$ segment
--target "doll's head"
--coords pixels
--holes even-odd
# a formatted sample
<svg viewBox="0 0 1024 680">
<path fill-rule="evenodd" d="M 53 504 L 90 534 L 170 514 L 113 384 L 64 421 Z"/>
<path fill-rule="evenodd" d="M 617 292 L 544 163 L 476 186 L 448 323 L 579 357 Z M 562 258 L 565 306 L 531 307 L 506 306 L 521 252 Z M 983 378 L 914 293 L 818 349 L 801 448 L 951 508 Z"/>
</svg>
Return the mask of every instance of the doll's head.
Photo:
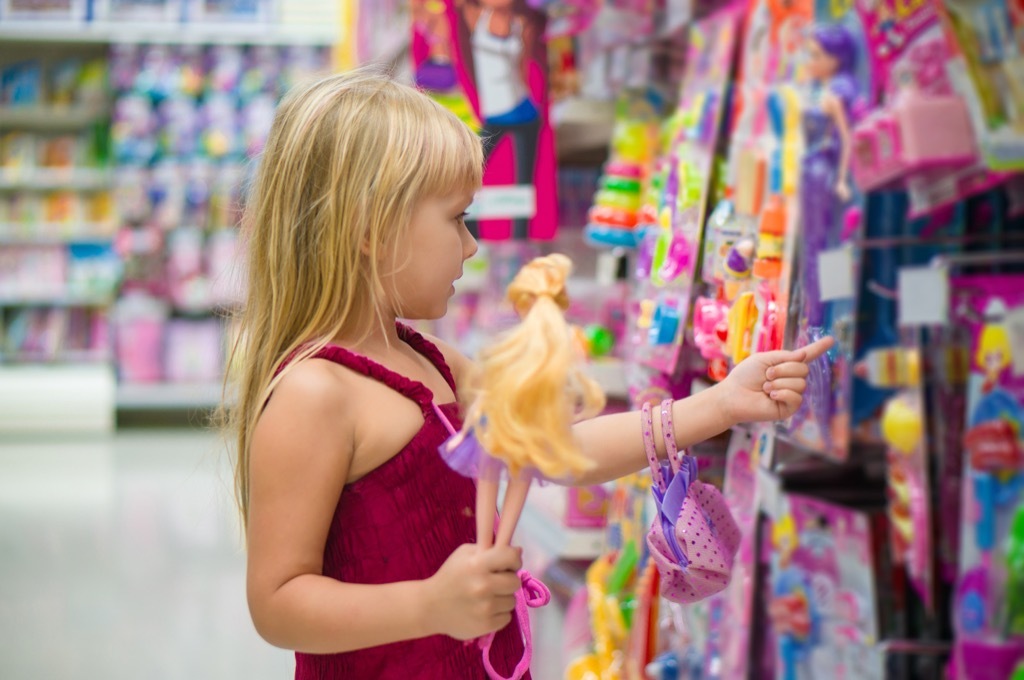
<svg viewBox="0 0 1024 680">
<path fill-rule="evenodd" d="M 795 521 L 791 514 L 786 513 L 783 517 L 773 523 L 772 532 L 772 543 L 783 563 L 788 563 L 798 546 L 799 541 Z"/>
<path fill-rule="evenodd" d="M 807 42 L 807 72 L 814 83 L 828 86 L 829 90 L 841 100 L 849 115 L 858 96 L 859 87 L 856 75 L 858 53 L 857 42 L 854 36 L 846 26 L 834 22 L 815 25 Z"/>
<path fill-rule="evenodd" d="M 975 358 L 976 365 L 991 379 L 997 378 L 1010 363 L 1012 356 L 1008 332 L 1002 324 L 986 324 L 982 329 Z"/>
<path fill-rule="evenodd" d="M 508 288 L 508 298 L 523 321 L 480 354 L 480 370 L 466 424 L 477 428 L 478 438 L 489 453 L 505 462 L 514 476 L 524 468 L 532 468 L 549 478 L 563 478 L 581 473 L 592 465 L 577 448 L 571 425 L 578 419 L 597 415 L 604 406 L 604 396 L 597 384 L 583 373 L 580 356 L 575 347 L 571 330 L 563 315 L 569 302 L 565 287 L 572 263 L 562 254 L 534 259 L 518 273 Z"/>
<path fill-rule="evenodd" d="M 808 69 L 811 77 L 817 80 L 826 80 L 839 75 L 853 75 L 856 67 L 857 45 L 850 31 L 844 26 L 837 24 L 819 24 L 813 29 L 807 46 L 808 52 Z"/>
</svg>

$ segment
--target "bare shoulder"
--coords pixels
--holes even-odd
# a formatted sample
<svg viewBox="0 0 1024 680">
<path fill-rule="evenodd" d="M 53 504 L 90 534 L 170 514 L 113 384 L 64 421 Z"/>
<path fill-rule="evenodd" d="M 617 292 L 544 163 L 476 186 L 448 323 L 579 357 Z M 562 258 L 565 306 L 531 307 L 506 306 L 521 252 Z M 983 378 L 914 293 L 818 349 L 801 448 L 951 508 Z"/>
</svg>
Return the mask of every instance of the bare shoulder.
<svg viewBox="0 0 1024 680">
<path fill-rule="evenodd" d="M 457 387 L 461 388 L 470 381 L 475 369 L 475 362 L 453 346 L 429 334 L 424 334 L 424 337 L 434 344 L 442 354 L 453 375 Z"/>
<path fill-rule="evenodd" d="M 281 456 L 291 463 L 324 453 L 335 462 L 351 459 L 356 419 L 352 407 L 359 398 L 360 386 L 354 375 L 342 367 L 323 360 L 313 359 L 302 362 L 290 369 L 276 386 L 257 424 L 252 441 L 254 457 Z"/>
</svg>

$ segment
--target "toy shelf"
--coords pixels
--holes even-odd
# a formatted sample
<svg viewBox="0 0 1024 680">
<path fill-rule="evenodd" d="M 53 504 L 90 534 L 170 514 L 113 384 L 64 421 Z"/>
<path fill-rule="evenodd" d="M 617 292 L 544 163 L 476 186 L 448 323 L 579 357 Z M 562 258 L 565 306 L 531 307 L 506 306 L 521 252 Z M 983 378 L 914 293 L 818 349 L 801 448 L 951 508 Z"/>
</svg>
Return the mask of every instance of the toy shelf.
<svg viewBox="0 0 1024 680">
<path fill-rule="evenodd" d="M 16 128 L 26 130 L 66 130 L 83 128 L 106 120 L 111 113 L 108 107 L 73 106 L 69 107 L 45 106 L 0 106 L 0 128 Z"/>
<path fill-rule="evenodd" d="M 155 383 L 120 383 L 117 388 L 116 404 L 119 409 L 142 410 L 164 410 L 205 409 L 217 407 L 222 402 L 222 388 L 221 384 Z"/>
<path fill-rule="evenodd" d="M 551 491 L 535 485 L 523 509 L 516 535 L 526 538 L 552 560 L 562 559 L 569 560 L 593 560 L 603 554 L 605 543 L 605 528 L 576 528 L 566 527 L 562 520 L 552 514 L 537 496 L 544 493 L 558 493 L 565 494 L 565 488 L 552 486 Z"/>
<path fill-rule="evenodd" d="M 72 244 L 108 244 L 115 238 L 109 225 L 101 223 L 79 223 L 71 230 L 65 224 L 35 223 L 32 230 L 39 233 L 25 233 L 24 225 L 0 223 L 0 246 L 50 246 Z"/>
<path fill-rule="evenodd" d="M 0 366 L 0 433 L 8 434 L 105 433 L 114 429 L 114 399 L 116 382 L 112 365 L 104 362 L 71 364 L 32 364 Z"/>
<path fill-rule="evenodd" d="M 16 297 L 0 297 L 0 308 L 35 307 L 91 307 L 100 308 L 110 306 L 113 302 L 113 298 L 109 296 L 98 297 L 55 296 L 41 296 L 27 295 Z"/>
<path fill-rule="evenodd" d="M 68 169 L 42 169 L 38 168 L 21 172 L 7 171 L 0 173 L 0 190 L 8 191 L 27 190 L 46 191 L 66 189 L 80 191 L 99 191 L 111 188 L 113 176 L 109 170 L 84 168 Z"/>
<path fill-rule="evenodd" d="M 87 22 L 11 21 L 0 22 L 0 42 L 13 42 L 92 43 L 96 44 L 119 43 L 129 44 L 133 43 L 191 45 L 332 45 L 338 42 L 340 36 L 334 26 L 284 25 L 273 23 L 243 25 L 239 24 L 160 22 L 125 22 L 117 21 Z"/>
</svg>

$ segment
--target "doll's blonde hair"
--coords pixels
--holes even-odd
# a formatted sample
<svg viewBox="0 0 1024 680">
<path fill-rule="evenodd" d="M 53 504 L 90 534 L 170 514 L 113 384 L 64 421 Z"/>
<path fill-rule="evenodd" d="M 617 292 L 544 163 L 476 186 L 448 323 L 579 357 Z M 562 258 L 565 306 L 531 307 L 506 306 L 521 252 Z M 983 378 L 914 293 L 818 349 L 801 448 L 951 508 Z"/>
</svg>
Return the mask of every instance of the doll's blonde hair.
<svg viewBox="0 0 1024 680">
<path fill-rule="evenodd" d="M 466 423 L 476 427 L 481 443 L 490 454 L 504 461 L 514 476 L 527 467 L 539 470 L 546 478 L 559 479 L 574 476 L 592 467 L 592 463 L 580 451 L 572 433 L 573 421 L 596 415 L 604 408 L 605 398 L 599 386 L 583 372 L 571 329 L 564 316 L 569 302 L 565 287 L 572 264 L 567 257 L 558 254 L 534 259 L 519 272 L 508 287 L 508 297 L 523 321 L 481 352 L 476 385 Z"/>
<path fill-rule="evenodd" d="M 247 255 L 247 299 L 238 317 L 240 333 L 231 355 L 239 367 L 236 405 L 226 417 L 231 432 L 237 437 L 236 493 L 243 520 L 247 517 L 249 501 L 249 448 L 256 423 L 274 388 L 288 371 L 338 337 L 355 344 L 366 338 L 375 324 L 383 324 L 385 293 L 380 262 L 401 252 L 414 207 L 423 199 L 473 191 L 481 185 L 483 157 L 480 139 L 451 113 L 421 92 L 392 80 L 378 69 L 363 68 L 302 84 L 288 93 L 279 106 L 254 180 L 243 223 Z"/>
<path fill-rule="evenodd" d="M 990 323 L 983 326 L 979 339 L 975 360 L 977 366 L 984 370 L 988 370 L 987 360 L 990 353 L 998 352 L 1000 358 L 998 366 L 999 370 L 1005 369 L 1012 361 L 1013 354 L 1008 332 L 1004 324 Z"/>
</svg>

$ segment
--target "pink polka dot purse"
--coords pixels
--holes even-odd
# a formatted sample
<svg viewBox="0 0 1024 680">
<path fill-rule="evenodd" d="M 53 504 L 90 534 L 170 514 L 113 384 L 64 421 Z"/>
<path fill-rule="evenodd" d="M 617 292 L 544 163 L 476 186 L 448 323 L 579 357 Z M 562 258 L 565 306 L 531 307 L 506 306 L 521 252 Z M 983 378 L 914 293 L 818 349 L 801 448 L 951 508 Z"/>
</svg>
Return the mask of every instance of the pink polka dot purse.
<svg viewBox="0 0 1024 680">
<path fill-rule="evenodd" d="M 648 548 L 659 572 L 662 596 L 674 602 L 689 603 L 704 599 L 721 591 L 728 585 L 740 539 L 740 532 L 720 491 L 712 485 L 702 483 L 698 478 L 696 460 L 688 455 L 680 456 L 675 445 L 671 411 L 673 401 L 667 400 L 661 404 L 661 419 L 669 463 L 659 463 L 654 444 L 650 404 L 645 404 L 641 415 L 644 443 L 653 476 L 652 490 L 658 511 L 647 536 Z"/>
</svg>

